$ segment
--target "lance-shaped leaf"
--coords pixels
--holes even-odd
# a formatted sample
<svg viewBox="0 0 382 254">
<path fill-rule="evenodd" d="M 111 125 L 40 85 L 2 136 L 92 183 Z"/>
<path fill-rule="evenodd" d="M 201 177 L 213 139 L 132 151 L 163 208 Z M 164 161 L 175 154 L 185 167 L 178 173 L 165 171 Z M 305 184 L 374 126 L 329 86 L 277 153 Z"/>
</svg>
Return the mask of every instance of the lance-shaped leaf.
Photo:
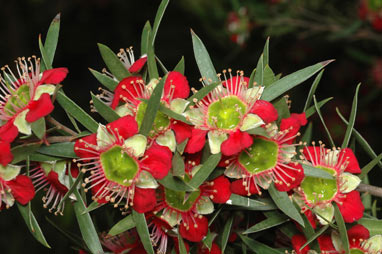
<svg viewBox="0 0 382 254">
<path fill-rule="evenodd" d="M 264 244 L 250 238 L 241 234 L 238 234 L 242 241 L 254 252 L 260 254 L 285 254 L 285 252 L 280 250 L 274 249 Z"/>
<path fill-rule="evenodd" d="M 151 32 L 151 26 L 149 21 L 147 21 L 143 29 L 141 37 L 141 55 L 147 54 L 147 49 L 150 39 L 149 37 Z"/>
<path fill-rule="evenodd" d="M 160 180 L 157 180 L 158 182 L 166 188 L 169 189 L 176 191 L 193 191 L 193 187 L 192 189 L 188 184 L 185 184 L 181 179 L 174 177 L 170 172 L 167 176 Z"/>
<path fill-rule="evenodd" d="M 329 60 L 327 61 L 321 62 L 298 71 L 286 76 L 275 82 L 271 85 L 265 88 L 263 93 L 261 99 L 271 101 L 289 90 L 294 87 L 300 84 L 312 76 L 334 60 Z"/>
<path fill-rule="evenodd" d="M 45 118 L 43 117 L 39 119 L 31 124 L 32 132 L 40 139 L 42 139 L 44 137 L 46 130 Z"/>
<path fill-rule="evenodd" d="M 219 153 L 217 154 L 210 155 L 210 156 L 205 162 L 204 161 L 202 166 L 189 182 L 188 185 L 193 188 L 196 189 L 205 181 L 215 168 L 218 164 L 221 158 L 221 153 Z"/>
<path fill-rule="evenodd" d="M 264 214 L 268 217 L 265 219 L 244 231 L 243 234 L 249 234 L 265 230 L 273 227 L 278 226 L 290 220 L 289 217 L 286 216 L 276 211 L 271 211 Z"/>
<path fill-rule="evenodd" d="M 329 130 L 326 125 L 322 115 L 316 99 L 315 95 L 313 95 L 313 99 L 315 108 L 318 114 L 322 124 L 326 132 L 330 142 L 331 147 L 336 147 L 332 137 Z"/>
<path fill-rule="evenodd" d="M 25 206 L 20 205 L 22 204 L 16 203 L 19 211 L 23 218 L 30 232 L 34 237 L 34 238 L 47 248 L 51 248 L 47 242 L 36 219 L 34 215 L 31 210 L 31 204 L 30 202 Z"/>
<path fill-rule="evenodd" d="M 272 84 L 278 80 L 275 75 L 273 71 L 269 66 L 270 65 L 266 65 L 264 68 L 263 86 L 268 86 Z"/>
<path fill-rule="evenodd" d="M 220 245 L 222 253 L 225 253 L 225 249 L 227 245 L 228 241 L 230 235 L 233 222 L 234 217 L 232 215 L 227 221 L 225 225 L 224 226 L 223 231 L 221 237 L 221 245 Z"/>
<path fill-rule="evenodd" d="M 77 156 L 74 152 L 74 142 L 65 142 L 61 143 L 58 143 L 52 144 L 48 146 L 41 146 L 37 151 L 40 153 L 52 156 L 55 156 L 69 158 L 77 158 Z"/>
<path fill-rule="evenodd" d="M 68 190 L 62 198 L 58 206 L 56 207 L 62 207 L 62 206 L 66 200 L 74 191 L 75 190 L 77 190 L 78 185 L 81 181 L 82 183 L 82 178 L 84 173 L 81 170 L 77 177 L 75 181 L 73 182 Z"/>
<path fill-rule="evenodd" d="M 327 179 L 333 179 L 333 176 L 324 170 L 309 165 L 303 164 L 302 163 L 302 168 L 303 166 L 305 176 L 309 176 L 318 178 Z"/>
<path fill-rule="evenodd" d="M 54 161 L 59 160 L 62 158 L 50 156 L 38 153 L 34 153 L 29 156 L 29 157 L 31 161 L 43 162 L 50 161 Z"/>
<path fill-rule="evenodd" d="M 180 73 L 184 74 L 185 67 L 184 56 L 182 56 L 181 60 L 180 60 L 176 66 L 175 65 L 174 71 L 180 72 Z"/>
<path fill-rule="evenodd" d="M 169 0 L 162 0 L 159 7 L 158 8 L 154 22 L 151 36 L 150 41 L 151 39 L 151 44 L 154 45 L 155 40 L 158 30 L 160 23 L 163 17 L 165 11 L 169 2 Z"/>
<path fill-rule="evenodd" d="M 382 153 L 380 154 L 366 165 L 361 169 L 361 174 L 359 176 L 360 180 L 361 179 L 367 175 L 370 171 L 372 169 L 381 161 L 382 157 Z"/>
<path fill-rule="evenodd" d="M 42 58 L 41 67 L 42 70 L 46 69 L 47 70 L 52 69 L 52 66 L 49 59 L 46 51 L 42 42 L 41 37 L 41 33 L 39 36 L 39 47 Z"/>
<path fill-rule="evenodd" d="M 256 72 L 256 67 L 251 73 L 249 81 L 248 88 L 252 88 L 254 84 L 254 79 Z"/>
<path fill-rule="evenodd" d="M 118 82 L 105 74 L 99 72 L 90 68 L 89 69 L 89 70 L 98 81 L 107 88 L 111 91 L 114 91 L 118 84 Z"/>
<path fill-rule="evenodd" d="M 312 134 L 313 126 L 312 122 L 309 122 L 309 123 L 304 133 L 301 138 L 301 142 L 303 142 L 310 143 L 312 138 Z"/>
<path fill-rule="evenodd" d="M 257 200 L 244 197 L 235 194 L 231 194 L 230 199 L 225 204 L 239 206 L 245 208 L 245 210 L 273 210 L 277 209 L 277 208 L 273 202 L 269 199 L 265 199 Z"/>
<path fill-rule="evenodd" d="M 111 122 L 112 122 L 120 118 L 120 116 L 111 108 L 102 101 L 96 96 L 92 93 L 91 92 L 92 101 L 94 106 L 97 111 L 106 121 Z"/>
<path fill-rule="evenodd" d="M 203 43 L 197 35 L 191 30 L 194 54 L 200 73 L 203 78 L 206 78 L 205 82 L 206 84 L 210 84 L 214 82 L 218 83 L 219 81 L 216 72 L 206 48 L 205 47 Z"/>
<path fill-rule="evenodd" d="M 151 129 L 158 110 L 159 110 L 160 106 L 160 101 L 162 94 L 165 81 L 167 77 L 166 75 L 157 85 L 153 91 L 153 92 L 150 98 L 147 103 L 148 104 L 145 113 L 139 132 L 139 133 L 143 135 L 148 136 L 149 133 Z"/>
<path fill-rule="evenodd" d="M 268 190 L 271 197 L 279 209 L 302 226 L 303 228 L 304 226 L 304 222 L 301 216 L 301 215 L 292 202 L 286 192 L 281 192 L 276 189 L 273 183 L 272 183 L 269 188 Z"/>
<path fill-rule="evenodd" d="M 90 213 L 90 212 L 95 210 L 105 205 L 105 203 L 98 203 L 97 201 L 93 201 L 90 205 L 88 205 L 86 209 L 85 208 L 84 213 Z"/>
<path fill-rule="evenodd" d="M 159 78 L 159 75 L 156 62 L 155 54 L 154 45 L 150 43 L 148 43 L 147 48 L 147 64 L 149 76 L 150 80 Z M 149 37 L 151 38 L 153 32 L 151 31 L 150 30 Z"/>
<path fill-rule="evenodd" d="M 12 153 L 14 157 L 12 163 L 13 164 L 15 164 L 21 161 L 26 160 L 28 156 L 32 154 L 36 151 L 38 150 L 41 145 L 41 143 L 39 142 L 37 143 L 32 143 L 16 146 L 11 149 L 11 153 Z"/>
<path fill-rule="evenodd" d="M 80 107 L 73 101 L 64 94 L 62 90 L 57 93 L 57 97 L 56 97 L 58 102 L 65 110 L 67 112 L 72 116 L 86 128 L 91 132 L 94 133 L 97 131 L 98 127 L 98 123 L 88 114 Z"/>
<path fill-rule="evenodd" d="M 290 117 L 290 112 L 286 97 L 282 97 L 276 101 L 273 103 L 272 103 L 275 108 L 276 109 L 278 113 L 278 117 L 277 122 L 279 123 L 281 120 L 282 119 Z"/>
<path fill-rule="evenodd" d="M 257 85 L 264 86 L 263 84 L 264 82 L 264 67 L 263 54 L 262 54 L 259 59 L 256 68 L 256 70 L 254 78 L 254 83 L 255 81 Z"/>
<path fill-rule="evenodd" d="M 189 98 L 187 99 L 190 103 L 191 106 L 193 104 L 195 99 L 198 101 L 202 99 L 209 93 L 219 85 L 222 83 L 220 82 L 215 82 L 203 87 L 197 92 Z"/>
<path fill-rule="evenodd" d="M 107 46 L 103 44 L 99 43 L 98 42 L 98 47 L 102 57 L 107 67 L 110 71 L 115 77 L 116 79 L 120 81 L 125 78 L 131 76 L 130 72 L 128 71 L 115 53 Z"/>
<path fill-rule="evenodd" d="M 270 65 L 269 64 L 269 45 L 270 37 L 268 36 L 266 40 L 266 42 L 263 49 L 263 62 L 264 66 Z"/>
<path fill-rule="evenodd" d="M 145 216 L 143 213 L 139 213 L 134 210 L 132 212 L 133 220 L 135 223 L 138 234 L 143 245 L 145 249 L 148 254 L 154 254 L 153 245 L 152 247 L 150 236 L 147 225 L 146 221 Z"/>
<path fill-rule="evenodd" d="M 305 115 L 307 119 L 308 118 L 318 111 L 316 110 L 316 106 L 314 105 L 310 107 L 305 111 Z M 317 103 L 317 108 L 319 109 L 323 106 L 328 102 L 334 98 L 332 97 L 331 97 L 324 99 Z"/>
<path fill-rule="evenodd" d="M 61 14 L 59 12 L 52 21 L 48 30 L 44 45 L 45 50 L 46 54 L 46 58 L 45 60 L 50 64 L 48 65 L 52 66 L 58 42 L 59 33 L 60 27 L 60 18 Z"/>
<path fill-rule="evenodd" d="M 321 235 L 328 229 L 329 225 L 325 225 L 316 232 L 309 238 L 307 239 L 306 243 L 302 246 L 301 246 L 299 250 L 301 251 L 303 249 L 309 244 L 313 242 L 315 240 Z"/>
<path fill-rule="evenodd" d="M 304 214 L 303 213 L 302 218 L 303 218 L 305 227 L 302 228 L 302 230 L 304 234 L 306 239 L 310 239 L 315 236 L 315 231 L 309 221 L 306 215 Z M 318 242 L 314 240 L 310 242 L 309 245 L 311 248 L 319 253 L 321 252 Z"/>
<path fill-rule="evenodd" d="M 192 125 L 184 116 L 175 112 L 168 108 L 163 105 L 160 105 L 159 108 L 160 111 L 165 114 L 171 118 L 172 118 L 179 121 L 183 122 L 187 124 Z"/>
<path fill-rule="evenodd" d="M 324 71 L 324 69 L 322 69 L 318 75 L 316 77 L 311 87 L 307 98 L 305 104 L 303 111 L 304 113 L 307 110 L 310 105 L 311 104 L 313 95 L 314 95 L 320 81 Z"/>
<path fill-rule="evenodd" d="M 356 91 L 353 99 L 351 112 L 348 125 L 346 130 L 343 142 L 341 148 L 345 148 L 348 147 L 348 146 L 352 132 L 354 126 L 356 115 L 358 100 L 358 95 L 359 89 L 361 84 L 358 84 L 356 88 Z"/>
<path fill-rule="evenodd" d="M 338 228 L 345 253 L 348 254 L 350 253 L 349 246 L 349 240 L 348 238 L 346 226 L 344 220 L 340 211 L 336 203 L 333 202 L 333 204 L 335 211 L 334 215 Z"/>
<path fill-rule="evenodd" d="M 112 227 L 108 233 L 110 235 L 114 236 L 124 232 L 135 227 L 136 225 L 133 219 L 133 215 L 129 215 L 127 216 L 118 222 Z"/>
<path fill-rule="evenodd" d="M 172 172 L 174 176 L 184 176 L 185 172 L 185 167 L 183 159 L 180 154 L 179 152 L 175 151 L 174 155 L 172 159 Z"/>
<path fill-rule="evenodd" d="M 364 218 L 366 217 L 362 218 L 358 221 L 358 224 L 360 224 L 366 227 L 369 231 L 371 236 L 378 235 L 382 235 L 382 220 L 380 220 L 372 218 Z"/>
<path fill-rule="evenodd" d="M 188 253 L 186 248 L 185 245 L 185 244 L 179 232 L 178 233 L 177 238 L 178 238 L 179 254 L 186 254 Z"/>
</svg>

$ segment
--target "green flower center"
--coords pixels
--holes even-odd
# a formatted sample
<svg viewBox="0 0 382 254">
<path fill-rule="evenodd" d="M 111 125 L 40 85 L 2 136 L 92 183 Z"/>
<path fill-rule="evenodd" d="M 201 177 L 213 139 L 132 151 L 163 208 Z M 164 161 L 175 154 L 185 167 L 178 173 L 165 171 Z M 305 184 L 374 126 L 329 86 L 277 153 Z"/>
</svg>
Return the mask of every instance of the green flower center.
<svg viewBox="0 0 382 254">
<path fill-rule="evenodd" d="M 102 153 L 101 153 L 100 157 L 105 176 L 109 180 L 115 182 L 119 184 L 127 187 L 131 185 L 134 178 L 139 171 L 139 167 L 136 161 L 131 157 L 124 152 L 121 146 L 116 145 L 110 149 Z"/>
<path fill-rule="evenodd" d="M 251 147 L 246 151 L 241 152 L 239 156 L 239 162 L 247 171 L 253 175 L 258 174 L 264 171 L 271 169 L 275 167 L 277 163 L 278 151 L 278 146 L 276 142 L 259 138 L 255 138 Z"/>
<path fill-rule="evenodd" d="M 332 199 L 336 194 L 338 190 L 337 187 L 337 179 L 326 179 L 308 176 L 304 178 L 301 184 L 301 187 L 308 201 L 312 203 L 315 203 L 319 201 L 327 201 Z M 321 166 L 316 166 L 316 168 L 319 168 L 325 171 L 334 176 L 336 172 L 334 169 Z"/>
<path fill-rule="evenodd" d="M 30 100 L 30 96 L 29 87 L 27 84 L 24 84 L 19 87 L 8 99 L 7 103 L 5 104 L 4 109 L 5 113 L 9 114 L 9 115 L 13 114 L 11 112 L 15 113 L 17 112 L 17 108 L 22 108 L 28 104 Z"/>
<path fill-rule="evenodd" d="M 369 8 L 375 11 L 381 9 L 382 7 L 382 1 L 380 0 L 369 0 Z"/>
<path fill-rule="evenodd" d="M 165 188 L 165 199 L 167 204 L 171 207 L 179 211 L 186 212 L 190 210 L 193 206 L 197 200 L 200 195 L 200 190 L 192 192 L 186 198 L 186 193 L 183 191 L 176 191 L 169 189 Z"/>
<path fill-rule="evenodd" d="M 157 133 L 166 129 L 167 129 L 170 124 L 170 121 L 168 116 L 163 113 L 159 111 L 158 110 L 152 127 L 152 128 L 150 132 L 150 137 L 154 137 Z M 136 116 L 136 120 L 138 124 L 139 129 L 141 125 L 147 108 L 147 103 L 145 102 L 141 102 L 138 107 Z"/>
<path fill-rule="evenodd" d="M 212 127 L 216 127 L 220 129 L 230 130 L 236 128 L 240 122 L 243 116 L 246 112 L 247 108 L 246 104 L 242 101 L 236 96 L 227 96 L 216 101 L 210 104 L 208 108 L 208 125 Z"/>
<path fill-rule="evenodd" d="M 351 249 L 350 252 L 350 254 L 364 254 L 364 252 L 362 250 L 358 249 Z"/>
</svg>

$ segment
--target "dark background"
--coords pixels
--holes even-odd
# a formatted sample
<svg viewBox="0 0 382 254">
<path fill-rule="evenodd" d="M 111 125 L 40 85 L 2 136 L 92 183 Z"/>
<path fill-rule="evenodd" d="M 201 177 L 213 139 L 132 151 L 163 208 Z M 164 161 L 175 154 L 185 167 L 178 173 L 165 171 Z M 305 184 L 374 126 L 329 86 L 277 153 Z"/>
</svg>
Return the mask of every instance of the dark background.
<svg viewBox="0 0 382 254">
<path fill-rule="evenodd" d="M 24 0 L 10 1 L 0 0 L 0 65 L 11 64 L 19 56 L 39 55 L 38 44 L 38 34 L 44 37 L 51 21 L 56 14 L 61 12 L 61 25 L 60 38 L 53 67 L 68 67 L 70 72 L 64 83 L 64 89 L 69 96 L 89 112 L 90 89 L 95 93 L 100 85 L 87 69 L 90 67 L 99 71 L 104 67 L 96 42 L 108 45 L 116 53 L 120 48 L 135 47 L 135 57 L 139 57 L 141 32 L 146 20 L 153 21 L 160 0 L 123 1 L 119 0 L 63 0 L 59 1 L 37 0 Z M 326 40 L 320 35 L 302 39 L 293 32 L 285 35 L 272 37 L 270 44 L 270 65 L 275 73 L 287 74 L 312 64 L 329 59 L 337 59 L 327 67 L 317 92 L 318 100 L 333 96 L 336 98 L 321 110 L 338 146 L 341 144 L 345 127 L 336 115 L 335 110 L 337 105 L 347 118 L 357 82 L 363 82 L 359 97 L 359 109 L 355 126 L 368 141 L 377 153 L 381 151 L 380 127 L 382 123 L 381 87 L 377 86 L 370 76 L 370 66 L 351 57 L 345 49 L 350 47 L 365 49 L 374 59 L 381 56 L 380 44 L 374 41 Z M 259 26 L 252 31 L 245 47 L 241 47 L 230 41 L 226 29 L 226 19 L 218 19 L 211 8 L 211 20 L 207 16 L 188 6 L 186 0 L 173 1 L 170 4 L 162 21 L 156 41 L 156 53 L 168 69 L 172 69 L 184 54 L 186 67 L 186 75 L 191 85 L 199 86 L 199 73 L 193 57 L 190 28 L 198 34 L 208 49 L 217 71 L 227 68 L 244 70 L 247 77 L 255 67 L 267 36 L 264 27 Z M 0 212 L 0 253 L 68 253 L 69 242 L 46 221 L 45 217 L 50 218 L 62 227 L 78 234 L 75 218 L 69 206 L 67 206 L 65 219 L 57 218 L 41 208 L 41 194 L 34 199 L 33 209 L 47 239 L 53 248 L 51 251 L 38 244 L 30 235 L 16 207 Z M 292 112 L 301 112 L 312 80 L 291 92 Z M 315 137 L 326 140 L 318 117 L 313 117 Z M 380 185 L 381 174 L 375 169 L 371 184 Z M 105 230 L 112 221 L 106 217 L 105 221 L 98 221 L 100 230 Z M 365 165 L 370 159 L 362 153 L 361 149 L 356 149 L 360 154 L 360 165 Z M 229 1 L 223 1 L 222 8 L 228 12 L 232 6 Z M 345 1 L 350 5 L 356 6 L 358 1 Z M 102 218 L 104 210 L 94 212 Z M 344 6 L 342 0 L 339 9 Z"/>
</svg>

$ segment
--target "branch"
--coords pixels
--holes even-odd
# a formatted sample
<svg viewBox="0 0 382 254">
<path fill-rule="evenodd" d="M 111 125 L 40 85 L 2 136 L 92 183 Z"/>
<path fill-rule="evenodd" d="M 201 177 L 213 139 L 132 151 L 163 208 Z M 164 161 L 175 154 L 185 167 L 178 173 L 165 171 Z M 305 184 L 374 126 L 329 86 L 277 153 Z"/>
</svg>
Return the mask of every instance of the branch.
<svg viewBox="0 0 382 254">
<path fill-rule="evenodd" d="M 73 136 L 77 136 L 79 134 L 75 132 L 69 128 L 63 125 L 56 120 L 52 117 L 51 116 L 47 116 L 46 119 L 47 121 L 57 127 L 57 129 L 60 129 L 64 131 Z"/>
<path fill-rule="evenodd" d="M 45 139 L 49 142 L 47 143 L 55 143 L 70 142 L 74 140 L 75 138 L 76 140 L 76 136 L 52 136 Z"/>
<path fill-rule="evenodd" d="M 361 192 L 365 192 L 377 197 L 382 197 L 382 188 L 366 184 L 362 184 L 362 182 L 357 188 L 358 191 Z"/>
</svg>

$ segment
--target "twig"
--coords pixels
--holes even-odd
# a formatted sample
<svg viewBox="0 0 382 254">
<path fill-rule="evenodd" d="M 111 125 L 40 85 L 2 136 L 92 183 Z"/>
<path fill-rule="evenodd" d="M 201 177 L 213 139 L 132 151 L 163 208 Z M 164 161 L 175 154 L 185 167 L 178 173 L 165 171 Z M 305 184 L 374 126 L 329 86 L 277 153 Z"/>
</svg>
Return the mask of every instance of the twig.
<svg viewBox="0 0 382 254">
<path fill-rule="evenodd" d="M 382 188 L 366 184 L 360 184 L 357 188 L 358 191 L 361 192 L 365 192 L 377 197 L 382 197 Z"/>
<path fill-rule="evenodd" d="M 49 142 L 47 143 L 54 143 L 69 142 L 74 141 L 72 140 L 76 139 L 76 136 L 52 136 L 45 139 Z"/>
<path fill-rule="evenodd" d="M 47 115 L 46 120 L 52 124 L 58 128 L 56 129 L 60 129 L 66 132 L 72 136 L 76 136 L 79 134 L 75 132 L 69 128 L 63 125 L 56 120 L 52 117 Z"/>
</svg>

